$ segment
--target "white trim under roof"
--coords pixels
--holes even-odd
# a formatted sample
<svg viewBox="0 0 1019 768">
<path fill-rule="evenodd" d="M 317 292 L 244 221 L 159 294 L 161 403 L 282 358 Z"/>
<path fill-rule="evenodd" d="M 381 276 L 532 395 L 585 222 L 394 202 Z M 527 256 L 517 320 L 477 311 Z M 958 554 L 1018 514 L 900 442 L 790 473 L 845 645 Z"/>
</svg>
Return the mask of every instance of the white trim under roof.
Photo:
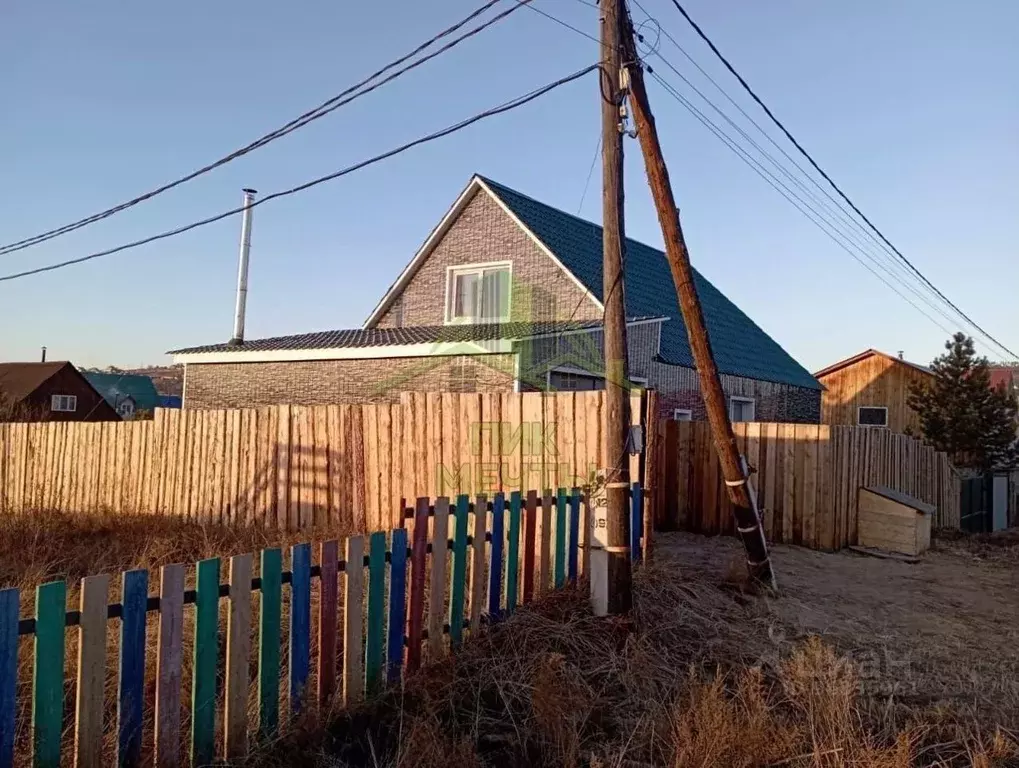
<svg viewBox="0 0 1019 768">
<path fill-rule="evenodd" d="M 500 354 L 514 352 L 512 340 L 501 339 L 492 341 L 454 342 L 441 342 L 401 345 L 358 347 L 205 352 L 199 353 L 178 353 L 173 356 L 174 363 L 197 364 L 286 362 L 323 360 L 368 359 L 462 355 Z"/>
<path fill-rule="evenodd" d="M 605 306 L 587 288 L 520 220 L 503 202 L 495 192 L 478 176 L 474 175 L 448 211 L 373 310 L 362 327 L 366 329 L 374 327 L 384 313 L 409 282 L 419 267 L 446 233 L 458 216 L 479 190 L 484 190 L 510 218 L 535 244 L 548 257 L 583 291 L 599 310 L 603 310 Z"/>
</svg>

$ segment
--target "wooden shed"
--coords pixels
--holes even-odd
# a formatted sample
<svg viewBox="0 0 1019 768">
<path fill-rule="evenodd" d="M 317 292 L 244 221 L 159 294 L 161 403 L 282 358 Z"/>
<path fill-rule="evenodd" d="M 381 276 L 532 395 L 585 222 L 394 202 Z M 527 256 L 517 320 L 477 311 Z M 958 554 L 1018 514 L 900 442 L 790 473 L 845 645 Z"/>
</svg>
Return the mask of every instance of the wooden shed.
<svg viewBox="0 0 1019 768">
<path fill-rule="evenodd" d="M 822 424 L 886 427 L 900 434 L 908 427 L 918 432 L 920 427 L 917 415 L 908 405 L 909 385 L 929 382 L 934 375 L 925 367 L 870 348 L 859 354 L 833 364 L 814 374 L 824 388 L 822 396 Z"/>
<path fill-rule="evenodd" d="M 913 556 L 920 555 L 930 547 L 931 533 L 931 524 L 935 511 L 935 507 L 906 494 L 881 486 L 871 486 L 860 489 L 858 499 L 858 542 L 861 547 Z"/>
</svg>

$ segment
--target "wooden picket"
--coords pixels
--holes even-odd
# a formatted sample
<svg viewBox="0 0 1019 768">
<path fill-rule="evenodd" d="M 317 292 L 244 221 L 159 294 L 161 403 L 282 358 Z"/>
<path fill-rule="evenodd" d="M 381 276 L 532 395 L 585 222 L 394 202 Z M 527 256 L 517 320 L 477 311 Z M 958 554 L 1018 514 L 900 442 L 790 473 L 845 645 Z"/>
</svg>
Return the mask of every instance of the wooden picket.
<svg viewBox="0 0 1019 768">
<path fill-rule="evenodd" d="M 946 455 L 915 439 L 883 429 L 805 424 L 742 423 L 733 425 L 738 446 L 755 470 L 751 480 L 768 537 L 773 541 L 800 545 L 832 551 L 856 543 L 856 509 L 859 488 L 869 485 L 884 485 L 911 495 L 936 507 L 935 528 L 959 528 L 960 478 Z M 732 533 L 732 516 L 707 423 L 667 421 L 657 427 L 664 437 L 658 445 L 659 489 L 655 502 L 660 525 L 708 534 Z"/>
<path fill-rule="evenodd" d="M 342 678 L 342 704 L 354 705 L 420 667 L 422 645 L 428 645 L 432 659 L 460 645 L 467 636 L 513 613 L 522 577 L 527 601 L 540 592 L 577 583 L 587 503 L 577 488 L 555 492 L 528 492 L 525 505 L 519 492 L 472 497 L 461 493 L 455 500 L 419 498 L 413 510 L 400 505 L 399 518 L 413 521 L 413 540 L 403 528 L 348 539 L 342 561 L 337 541 L 322 542 L 315 566 L 310 543 L 291 547 L 287 572 L 279 548 L 261 551 L 257 576 L 252 553 L 230 556 L 222 584 L 220 558 L 205 559 L 194 565 L 194 590 L 185 591 L 186 566 L 173 564 L 161 568 L 158 596 L 148 597 L 148 572 L 136 570 L 123 573 L 119 603 L 108 604 L 109 574 L 82 579 L 79 610 L 67 611 L 64 581 L 38 587 L 33 621 L 20 621 L 17 589 L 0 590 L 0 768 L 10 768 L 30 749 L 35 766 L 59 766 L 67 724 L 63 719 L 64 659 L 69 627 L 76 627 L 78 656 L 73 724 L 75 765 L 108 765 L 104 734 L 115 735 L 116 764 L 130 768 L 149 762 L 160 768 L 215 762 L 218 744 L 224 759 L 243 758 L 252 743 L 273 738 L 311 701 L 324 710 L 331 706 Z M 15 739 L 15 714 L 23 705 L 17 679 L 18 643 L 20 635 L 35 636 L 31 740 Z M 144 734 L 147 614 L 155 613 L 158 643 L 155 651 L 154 732 L 149 740 Z M 281 722 L 279 709 L 283 606 L 288 604 L 287 720 Z M 181 729 L 182 662 L 186 645 L 192 653 L 189 734 Z M 631 495 L 635 563 L 641 555 L 644 495 L 636 484 Z M 257 722 L 249 722 L 249 658 L 254 649 L 258 658 Z M 116 668 L 118 705 L 115 713 L 103 707 L 107 668 Z M 431 578 L 427 640 L 423 631 L 425 578 Z M 260 592 L 257 638 L 252 637 L 252 591 Z M 185 610 L 193 611 L 191 642 L 183 637 Z M 314 630 L 310 607 L 316 580 L 319 608 Z M 523 575 L 519 570 L 521 524 L 526 531 Z M 342 670 L 337 670 L 338 624 L 342 620 Z M 319 683 L 313 697 L 305 696 L 313 672 Z M 339 612 L 339 578 L 343 578 L 343 617 Z M 540 526 L 541 554 L 535 558 L 536 529 Z M 120 650 L 117 659 L 107 659 L 107 647 Z M 317 636 L 317 653 L 311 654 L 312 634 Z M 225 653 L 220 655 L 220 637 L 225 637 Z M 431 546 L 427 546 L 429 521 L 432 525 Z M 143 755 L 147 742 L 154 753 Z"/>
<path fill-rule="evenodd" d="M 256 524 L 290 530 L 327 526 L 367 534 L 396 527 L 400 499 L 426 492 L 431 497 L 487 494 L 588 484 L 605 461 L 604 436 L 600 421 L 604 406 L 604 391 L 569 393 L 404 393 L 399 403 L 311 406 L 284 405 L 250 410 L 156 410 L 153 422 L 0 424 L 0 515 L 46 509 L 79 513 L 99 512 L 177 515 L 197 521 L 231 524 Z M 630 407 L 636 421 L 642 416 L 641 397 L 635 394 Z"/>
</svg>

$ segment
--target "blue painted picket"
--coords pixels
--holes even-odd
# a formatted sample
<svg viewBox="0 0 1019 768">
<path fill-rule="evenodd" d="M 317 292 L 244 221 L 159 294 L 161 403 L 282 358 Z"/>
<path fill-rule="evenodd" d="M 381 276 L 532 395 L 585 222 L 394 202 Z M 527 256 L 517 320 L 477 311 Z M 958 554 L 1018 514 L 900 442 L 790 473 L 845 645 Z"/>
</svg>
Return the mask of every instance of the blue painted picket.
<svg viewBox="0 0 1019 768">
<path fill-rule="evenodd" d="M 498 619 L 501 615 L 500 603 L 502 595 L 502 567 L 504 536 L 504 522 L 505 496 L 501 492 L 496 494 L 493 500 L 493 507 L 490 554 L 491 563 L 489 573 L 489 594 L 488 611 L 492 619 Z"/>
<path fill-rule="evenodd" d="M 289 586 L 288 695 L 292 715 L 299 711 L 311 674 L 311 593 L 314 579 L 323 573 L 344 572 L 346 611 L 342 619 L 344 647 L 342 678 L 345 701 L 356 702 L 362 694 L 375 695 L 387 684 L 397 684 L 409 671 L 404 652 L 414 634 L 414 593 L 407 580 L 423 586 L 431 572 L 449 574 L 449 637 L 454 648 L 463 641 L 469 546 L 488 556 L 488 599 L 484 603 L 490 622 L 511 616 L 517 604 L 521 582 L 533 584 L 537 557 L 521 558 L 521 535 L 526 511 L 521 491 L 493 496 L 490 530 L 468 542 L 469 497 L 458 497 L 449 547 L 426 554 L 429 499 L 417 501 L 413 557 L 408 547 L 408 532 L 400 527 L 388 534 L 379 531 L 369 536 L 368 558 L 356 557 L 356 561 L 313 567 L 310 543 L 292 546 L 290 574 L 283 573 L 280 549 L 267 549 L 260 553 L 260 571 L 250 588 L 260 593 L 257 644 L 260 740 L 278 735 L 282 591 Z M 171 746 L 186 739 L 179 720 L 182 664 L 182 610 L 191 606 L 194 616 L 191 740 L 192 760 L 202 764 L 213 761 L 217 723 L 228 726 L 217 712 L 217 681 L 232 647 L 244 656 L 248 641 L 220 623 L 220 600 L 230 600 L 231 612 L 244 627 L 251 617 L 250 598 L 236 593 L 239 583 L 221 584 L 219 558 L 198 562 L 196 590 L 184 593 L 184 566 L 165 566 L 159 600 L 149 599 L 147 571 L 135 570 L 123 573 L 121 604 L 108 615 L 119 618 L 117 768 L 133 768 L 151 760 L 142 753 L 145 742 L 161 745 L 153 761 L 157 767 L 179 764 Z M 64 711 L 79 712 L 79 708 L 63 708 L 63 675 L 67 621 L 66 584 L 54 582 L 38 588 L 35 619 L 21 622 L 19 590 L 0 589 L 0 768 L 9 768 L 22 761 L 15 738 L 15 713 L 28 704 L 18 701 L 17 678 L 19 635 L 35 635 L 35 670 L 31 695 L 33 764 L 45 768 L 59 765 Z M 557 586 L 578 581 L 582 499 L 579 489 L 560 489 L 557 497 L 554 575 Z M 631 500 L 631 546 L 635 563 L 641 560 L 643 491 L 634 483 Z M 156 738 L 144 734 L 146 664 L 156 669 Z M 147 659 L 146 621 L 160 625 L 158 658 Z M 219 640 L 228 637 L 228 654 L 219 654 Z M 436 556 L 453 565 L 437 571 Z M 246 684 L 234 692 L 235 699 L 247 696 Z M 367 596 L 367 616 L 360 608 Z"/>
<path fill-rule="evenodd" d="M 289 697 L 292 716 L 300 711 L 310 671 L 310 589 L 311 547 L 310 542 L 293 546 L 291 550 L 291 570 L 290 639 L 289 674 Z"/>
<path fill-rule="evenodd" d="M 122 611 L 120 641 L 118 708 L 118 765 L 122 768 L 132 768 L 141 764 L 145 671 L 146 635 L 146 620 L 148 589 L 148 572 L 144 570 L 133 570 L 122 574 Z"/>
<path fill-rule="evenodd" d="M 387 649 L 387 682 L 396 683 L 401 679 L 404 656 L 404 640 L 406 604 L 407 554 L 407 529 L 395 529 L 391 536 L 389 611 L 389 629 Z"/>
</svg>

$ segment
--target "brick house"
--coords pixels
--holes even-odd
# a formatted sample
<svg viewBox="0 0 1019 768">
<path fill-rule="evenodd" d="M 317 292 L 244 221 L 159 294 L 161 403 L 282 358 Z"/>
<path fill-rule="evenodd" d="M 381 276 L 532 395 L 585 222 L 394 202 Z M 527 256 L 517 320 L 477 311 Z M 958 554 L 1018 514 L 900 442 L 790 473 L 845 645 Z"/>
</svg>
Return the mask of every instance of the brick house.
<svg viewBox="0 0 1019 768">
<path fill-rule="evenodd" d="M 185 367 L 184 408 L 256 406 L 282 402 L 311 404 L 398 399 L 400 391 L 445 391 L 464 392 L 599 388 L 603 385 L 602 332 L 602 227 L 558 210 L 481 176 L 475 175 L 360 328 L 186 348 L 170 352 Z M 822 390 L 815 378 L 702 276 L 696 278 L 713 349 L 734 420 L 819 422 Z M 702 419 L 705 411 L 669 269 L 663 252 L 627 239 L 625 271 L 629 372 L 634 384 L 658 389 L 663 410 L 676 418 Z"/>
<path fill-rule="evenodd" d="M 0 363 L 0 421 L 118 421 L 122 419 L 75 366 L 66 361 L 20 362 Z"/>
</svg>

